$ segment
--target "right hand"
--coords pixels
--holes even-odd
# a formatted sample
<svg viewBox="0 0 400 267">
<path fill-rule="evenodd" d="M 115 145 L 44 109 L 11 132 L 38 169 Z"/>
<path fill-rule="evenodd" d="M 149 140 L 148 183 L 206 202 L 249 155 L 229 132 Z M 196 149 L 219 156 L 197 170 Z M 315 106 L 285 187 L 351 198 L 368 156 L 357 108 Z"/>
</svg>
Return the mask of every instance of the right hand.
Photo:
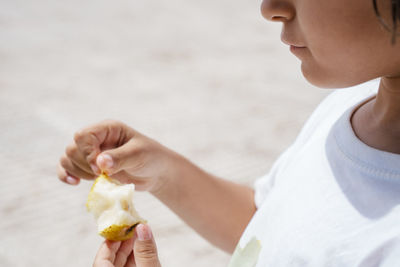
<svg viewBox="0 0 400 267">
<path fill-rule="evenodd" d="M 79 183 L 80 179 L 85 179 L 92 180 L 103 171 L 113 178 L 118 180 L 123 183 L 134 183 L 137 190 L 144 191 L 155 191 L 164 183 L 168 175 L 172 174 L 172 162 L 178 155 L 174 152 L 163 146 L 157 142 L 143 135 L 124 124 L 118 121 L 107 120 L 83 129 L 75 134 L 74 140 L 66 149 L 65 155 L 61 157 L 58 169 L 58 176 L 61 181 L 74 185 Z"/>
</svg>

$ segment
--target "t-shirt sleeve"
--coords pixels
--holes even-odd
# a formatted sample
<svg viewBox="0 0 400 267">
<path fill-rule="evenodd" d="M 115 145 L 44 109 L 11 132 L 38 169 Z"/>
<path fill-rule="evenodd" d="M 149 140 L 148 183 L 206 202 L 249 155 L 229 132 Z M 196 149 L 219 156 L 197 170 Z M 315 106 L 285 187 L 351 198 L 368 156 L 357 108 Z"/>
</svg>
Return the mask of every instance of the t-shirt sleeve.
<svg viewBox="0 0 400 267">
<path fill-rule="evenodd" d="M 273 188 L 276 181 L 277 176 L 279 172 L 283 166 L 287 161 L 289 156 L 292 152 L 293 148 L 289 147 L 282 153 L 274 163 L 269 173 L 257 179 L 254 184 L 255 197 L 254 198 L 255 204 L 257 209 L 260 207 L 265 200 L 268 195 Z"/>
</svg>

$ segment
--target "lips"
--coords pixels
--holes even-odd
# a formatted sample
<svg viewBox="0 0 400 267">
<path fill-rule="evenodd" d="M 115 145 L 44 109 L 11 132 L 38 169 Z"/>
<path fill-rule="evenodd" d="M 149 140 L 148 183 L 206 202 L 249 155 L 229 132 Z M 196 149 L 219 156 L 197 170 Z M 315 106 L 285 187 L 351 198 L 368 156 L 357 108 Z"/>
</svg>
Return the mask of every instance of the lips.
<svg viewBox="0 0 400 267">
<path fill-rule="evenodd" d="M 281 38 L 281 41 L 285 44 L 289 46 L 292 46 L 298 48 L 305 48 L 305 46 L 301 44 L 299 44 L 296 42 L 287 40 L 283 38 Z"/>
<path fill-rule="evenodd" d="M 298 41 L 293 38 L 288 38 L 290 35 L 285 32 L 282 32 L 281 35 L 281 41 L 285 44 L 289 46 L 292 46 L 298 48 L 302 48 L 306 47 L 305 45 Z"/>
<path fill-rule="evenodd" d="M 301 42 L 299 42 L 294 39 L 290 39 L 285 36 L 289 36 L 291 35 L 286 35 L 282 32 L 281 36 L 281 40 L 282 42 L 290 47 L 290 51 L 295 55 L 300 58 L 303 58 L 307 53 L 307 49 L 305 45 Z"/>
</svg>

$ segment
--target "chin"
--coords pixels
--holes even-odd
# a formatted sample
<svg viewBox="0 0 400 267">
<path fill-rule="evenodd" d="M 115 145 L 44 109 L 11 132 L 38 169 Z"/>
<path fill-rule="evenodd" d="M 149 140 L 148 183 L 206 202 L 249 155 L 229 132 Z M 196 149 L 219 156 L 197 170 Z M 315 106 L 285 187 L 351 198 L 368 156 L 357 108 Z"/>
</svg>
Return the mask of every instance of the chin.
<svg viewBox="0 0 400 267">
<path fill-rule="evenodd" d="M 317 87 L 327 89 L 332 89 L 345 88 L 358 85 L 371 79 L 346 79 L 345 75 L 340 75 L 338 74 L 334 75 L 330 73 L 326 72 L 321 69 L 313 69 L 312 71 L 303 64 L 301 66 L 301 70 L 304 77 L 308 82 Z"/>
</svg>

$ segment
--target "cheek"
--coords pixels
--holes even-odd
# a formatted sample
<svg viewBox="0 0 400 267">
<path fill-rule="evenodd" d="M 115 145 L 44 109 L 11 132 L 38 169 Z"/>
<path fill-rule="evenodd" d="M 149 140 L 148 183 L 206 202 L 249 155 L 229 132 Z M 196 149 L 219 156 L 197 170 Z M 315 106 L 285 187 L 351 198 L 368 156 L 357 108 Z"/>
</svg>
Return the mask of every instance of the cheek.
<svg viewBox="0 0 400 267">
<path fill-rule="evenodd" d="M 303 21 L 299 21 L 305 38 L 310 51 L 310 57 L 306 59 L 302 60 L 302 70 L 303 74 L 308 81 L 316 86 L 329 88 L 350 86 L 375 78 L 377 74 L 373 67 L 381 60 L 379 49 L 382 48 L 382 40 L 383 32 L 380 28 L 373 11 L 372 6 L 366 5 L 351 7 L 346 11 L 336 3 L 334 6 L 329 6 L 322 10 L 323 7 L 319 7 L 319 12 L 316 10 L 307 10 L 307 13 L 302 14 Z M 312 16 L 310 12 L 318 15 Z"/>
<path fill-rule="evenodd" d="M 310 48 L 311 54 L 309 60 L 302 60 L 302 71 L 305 78 L 315 85 L 322 87 L 346 87 L 364 81 L 370 75 L 370 71 L 367 71 L 366 68 L 370 63 L 371 56 L 373 51 L 368 52 L 369 48 L 360 49 L 361 46 L 357 45 L 351 45 L 347 42 L 337 43 L 333 41 L 330 43 L 325 42 L 321 44 L 323 47 L 319 49 L 314 49 Z"/>
</svg>

